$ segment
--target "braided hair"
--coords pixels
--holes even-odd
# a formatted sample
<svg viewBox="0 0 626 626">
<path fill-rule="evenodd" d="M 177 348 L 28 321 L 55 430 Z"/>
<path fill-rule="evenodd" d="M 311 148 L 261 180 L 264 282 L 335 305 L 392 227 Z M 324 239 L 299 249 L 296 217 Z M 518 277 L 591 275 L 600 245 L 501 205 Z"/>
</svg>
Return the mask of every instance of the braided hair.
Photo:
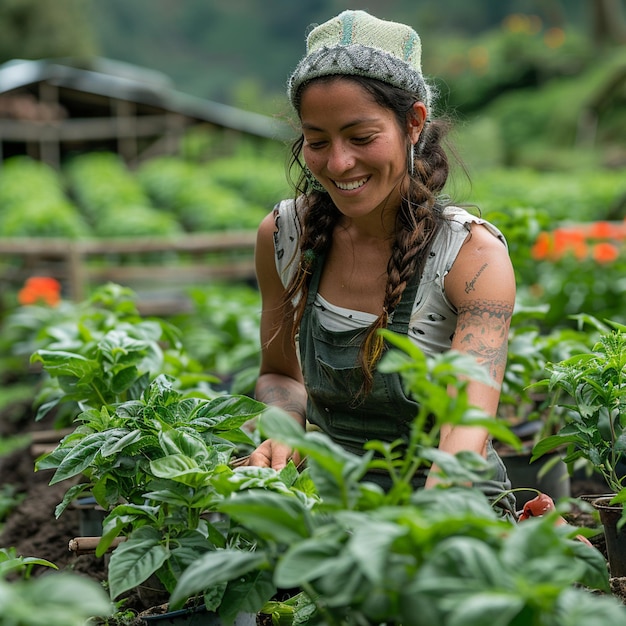
<svg viewBox="0 0 626 626">
<path fill-rule="evenodd" d="M 438 199 L 449 175 L 449 162 L 443 143 L 449 124 L 443 120 L 430 120 L 425 124 L 414 150 L 414 167 L 396 217 L 395 239 L 387 269 L 387 281 L 382 311 L 367 330 L 360 349 L 358 360 L 364 374 L 362 392 L 365 396 L 371 389 L 374 369 L 384 350 L 384 340 L 378 331 L 386 327 L 390 316 L 398 305 L 409 281 L 415 272 L 422 272 L 431 244 L 443 221 L 442 206 Z M 286 289 L 283 302 L 283 309 L 286 319 L 292 324 L 294 339 L 297 333 L 306 305 L 309 284 L 316 262 L 330 247 L 332 235 L 342 215 L 327 193 L 318 190 L 302 160 L 304 137 L 300 136 L 292 146 L 289 171 L 295 186 L 301 232 L 299 247 L 300 252 L 298 265 Z M 351 80 L 362 86 L 378 104 L 394 112 L 399 123 L 404 129 L 416 98 L 414 94 L 374 79 L 356 76 L 342 76 L 342 80 Z M 313 79 L 317 81 L 330 81 L 338 78 L 332 76 Z"/>
</svg>

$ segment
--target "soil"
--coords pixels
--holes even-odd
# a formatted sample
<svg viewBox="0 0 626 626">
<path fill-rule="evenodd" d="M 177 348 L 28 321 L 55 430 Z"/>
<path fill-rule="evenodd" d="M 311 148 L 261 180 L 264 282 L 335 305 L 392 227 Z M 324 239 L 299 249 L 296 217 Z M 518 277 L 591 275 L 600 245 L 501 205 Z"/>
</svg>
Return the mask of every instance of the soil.
<svg viewBox="0 0 626 626">
<path fill-rule="evenodd" d="M 20 555 L 44 558 L 56 564 L 60 570 L 70 571 L 100 581 L 106 578 L 106 556 L 100 558 L 90 554 L 78 556 L 68 549 L 69 540 L 79 536 L 79 512 L 69 507 L 59 518 L 55 519 L 55 510 L 69 486 L 66 482 L 50 486 L 51 471 L 34 472 L 34 460 L 30 444 L 0 459 L 0 495 L 7 485 L 23 498 L 9 514 L 0 530 L 0 547 L 14 547 Z M 30 434 L 54 428 L 53 415 L 42 422 L 35 422 L 28 406 L 10 406 L 0 412 L 0 439 L 19 434 Z M 583 477 L 573 477 L 571 484 L 572 496 L 577 498 L 583 495 L 605 493 L 606 489 L 600 481 Z M 576 526 L 598 528 L 598 522 L 593 513 L 584 504 L 580 507 L 574 506 L 567 516 L 567 521 Z M 129 609 L 137 614 L 150 610 L 138 595 L 128 595 L 125 599 L 124 609 Z M 611 578 L 611 591 L 626 604 L 626 578 Z M 589 540 L 606 556 L 606 548 L 602 532 Z M 145 622 L 138 618 L 128 626 L 145 626 Z M 271 622 L 259 616 L 258 625 L 265 626 Z M 34 570 L 34 576 L 47 572 L 46 567 Z"/>
</svg>

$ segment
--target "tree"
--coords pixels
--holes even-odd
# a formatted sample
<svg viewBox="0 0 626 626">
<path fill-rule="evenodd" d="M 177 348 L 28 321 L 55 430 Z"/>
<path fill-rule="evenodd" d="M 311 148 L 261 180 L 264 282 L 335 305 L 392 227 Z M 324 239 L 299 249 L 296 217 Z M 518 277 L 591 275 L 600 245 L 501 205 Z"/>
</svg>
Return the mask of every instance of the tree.
<svg viewBox="0 0 626 626">
<path fill-rule="evenodd" d="M 589 0 L 592 31 L 592 37 L 595 44 L 601 46 L 609 43 L 616 44 L 626 44 L 626 23 L 624 19 L 624 5 L 622 0 Z"/>
<path fill-rule="evenodd" d="M 68 56 L 77 57 L 90 57 L 97 52 L 85 0 L 21 0 L 0 0 L 0 63 L 16 58 L 33 59 Z"/>
</svg>

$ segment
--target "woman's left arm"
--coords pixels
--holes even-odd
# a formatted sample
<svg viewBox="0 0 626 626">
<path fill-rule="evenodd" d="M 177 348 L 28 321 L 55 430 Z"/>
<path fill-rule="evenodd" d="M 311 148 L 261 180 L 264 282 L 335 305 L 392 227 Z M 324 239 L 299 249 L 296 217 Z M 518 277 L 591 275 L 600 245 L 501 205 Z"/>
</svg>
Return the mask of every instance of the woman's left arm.
<svg viewBox="0 0 626 626">
<path fill-rule="evenodd" d="M 469 403 L 495 417 L 499 401 L 501 384 L 504 376 L 508 349 L 508 334 L 515 301 L 515 278 L 508 252 L 504 244 L 483 226 L 475 224 L 460 251 L 458 256 L 445 280 L 445 291 L 450 302 L 456 307 L 458 315 L 456 328 L 451 345 L 452 349 L 472 355 L 482 365 L 486 368 L 493 382 L 493 387 L 470 379 L 467 389 Z M 486 429 L 445 425 L 441 429 L 439 448 L 453 455 L 462 450 L 470 450 L 485 455 L 488 436 Z M 427 486 L 436 482 L 434 476 L 427 481 Z"/>
</svg>

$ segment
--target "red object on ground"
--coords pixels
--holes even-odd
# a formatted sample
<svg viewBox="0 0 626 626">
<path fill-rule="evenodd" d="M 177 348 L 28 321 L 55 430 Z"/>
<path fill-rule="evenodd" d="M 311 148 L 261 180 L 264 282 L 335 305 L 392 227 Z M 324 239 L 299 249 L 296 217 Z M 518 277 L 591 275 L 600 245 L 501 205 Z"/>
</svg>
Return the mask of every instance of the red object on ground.
<svg viewBox="0 0 626 626">
<path fill-rule="evenodd" d="M 524 506 L 522 512 L 517 521 L 524 521 L 532 517 L 536 517 L 541 516 L 548 512 L 555 510 L 555 506 L 553 501 L 548 495 L 541 493 L 533 499 L 527 502 Z M 594 547 L 587 538 L 579 534 L 575 538 L 591 547 Z M 556 525 L 560 525 L 567 524 L 567 521 L 561 516 L 559 516 L 556 521 Z"/>
</svg>

